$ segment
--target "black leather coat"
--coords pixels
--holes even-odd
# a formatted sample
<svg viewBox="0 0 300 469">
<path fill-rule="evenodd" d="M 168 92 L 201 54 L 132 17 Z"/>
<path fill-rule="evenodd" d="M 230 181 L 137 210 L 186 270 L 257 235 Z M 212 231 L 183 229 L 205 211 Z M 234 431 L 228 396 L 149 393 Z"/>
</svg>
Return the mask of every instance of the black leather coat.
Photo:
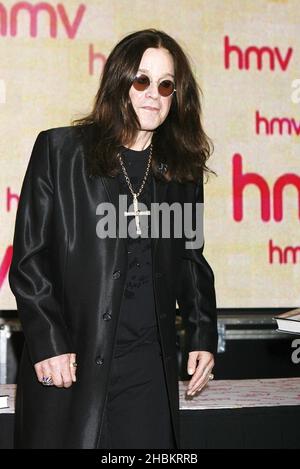
<svg viewBox="0 0 300 469">
<path fill-rule="evenodd" d="M 118 189 L 117 178 L 106 177 L 90 178 L 86 170 L 85 150 L 76 127 L 63 127 L 42 131 L 37 137 L 23 182 L 17 214 L 13 246 L 13 257 L 9 275 L 10 286 L 16 298 L 18 310 L 26 340 L 20 367 L 16 407 L 16 446 L 23 448 L 96 448 L 101 428 L 102 416 L 106 399 L 120 306 L 126 278 L 127 256 L 124 239 L 118 237 L 102 239 L 96 236 L 96 206 L 101 202 L 111 202 L 118 208 Z M 191 350 L 206 350 L 215 353 L 217 344 L 216 307 L 213 272 L 202 254 L 203 248 L 185 251 L 183 239 L 152 238 L 153 280 L 158 323 L 163 350 L 163 359 L 172 411 L 172 417 L 178 448 L 179 442 L 178 381 L 175 318 L 177 298 Z M 77 381 L 69 388 L 44 387 L 37 381 L 33 364 L 50 357 L 71 352 L 77 353 Z M 152 178 L 154 202 L 203 202 L 203 186 L 194 183 L 180 184 L 173 181 L 168 183 Z"/>
</svg>

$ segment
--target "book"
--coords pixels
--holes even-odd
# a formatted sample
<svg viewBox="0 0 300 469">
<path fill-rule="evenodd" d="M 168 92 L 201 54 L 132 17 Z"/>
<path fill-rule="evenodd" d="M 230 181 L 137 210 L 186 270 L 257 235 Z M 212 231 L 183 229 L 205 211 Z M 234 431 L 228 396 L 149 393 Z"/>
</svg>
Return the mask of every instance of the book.
<svg viewBox="0 0 300 469">
<path fill-rule="evenodd" d="M 0 395 L 0 409 L 8 408 L 9 407 L 8 404 L 8 400 L 9 396 L 7 395 Z"/>
<path fill-rule="evenodd" d="M 277 322 L 278 329 L 276 329 L 280 332 L 284 332 L 291 333 L 300 334 L 300 308 L 295 309 L 282 314 L 274 317 L 274 318 Z"/>
</svg>

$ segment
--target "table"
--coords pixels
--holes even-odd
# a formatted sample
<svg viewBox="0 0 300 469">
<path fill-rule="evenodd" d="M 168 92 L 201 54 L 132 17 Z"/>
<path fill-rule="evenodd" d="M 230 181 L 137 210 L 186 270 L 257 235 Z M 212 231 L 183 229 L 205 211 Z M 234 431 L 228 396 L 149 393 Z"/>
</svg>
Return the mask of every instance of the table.
<svg viewBox="0 0 300 469">
<path fill-rule="evenodd" d="M 282 379 L 242 380 L 221 380 L 211 381 L 208 385 L 199 395 L 192 397 L 186 397 L 187 381 L 179 381 L 181 435 L 182 449 L 214 449 L 229 448 L 233 449 L 280 448 L 295 448 L 300 449 L 300 440 L 298 430 L 300 419 L 300 378 L 286 378 Z M 15 385 L 0 385 L 0 394 L 9 394 L 9 409 L 0 409 L 0 448 L 12 448 Z"/>
<path fill-rule="evenodd" d="M 281 379 L 229 380 L 212 381 L 196 398 L 187 400 L 184 395 L 186 385 L 183 381 L 179 383 L 180 399 L 181 440 L 182 449 L 262 449 L 293 448 L 300 449 L 299 427 L 300 417 L 300 378 L 285 378 Z"/>
</svg>

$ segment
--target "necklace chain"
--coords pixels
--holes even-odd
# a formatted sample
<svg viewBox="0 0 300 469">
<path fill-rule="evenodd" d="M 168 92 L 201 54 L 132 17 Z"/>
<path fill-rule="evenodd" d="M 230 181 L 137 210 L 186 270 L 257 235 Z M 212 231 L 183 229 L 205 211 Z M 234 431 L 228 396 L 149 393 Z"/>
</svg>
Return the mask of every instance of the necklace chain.
<svg viewBox="0 0 300 469">
<path fill-rule="evenodd" d="M 136 194 L 134 191 L 132 187 L 132 185 L 125 167 L 120 153 L 118 153 L 117 157 L 118 157 L 127 183 L 129 188 L 132 195 L 137 198 L 141 193 L 143 189 L 148 176 L 152 158 L 152 150 L 153 146 L 151 142 L 150 147 L 150 152 L 147 166 L 145 174 L 140 188 L 138 192 Z"/>
</svg>

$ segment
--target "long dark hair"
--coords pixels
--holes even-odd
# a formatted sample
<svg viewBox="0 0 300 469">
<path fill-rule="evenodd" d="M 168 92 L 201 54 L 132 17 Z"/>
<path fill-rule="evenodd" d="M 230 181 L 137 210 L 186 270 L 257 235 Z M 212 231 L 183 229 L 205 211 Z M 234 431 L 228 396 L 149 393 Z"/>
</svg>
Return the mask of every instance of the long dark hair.
<svg viewBox="0 0 300 469">
<path fill-rule="evenodd" d="M 90 114 L 82 118 L 73 120 L 72 125 L 87 125 L 92 127 L 94 136 L 93 144 L 87 154 L 88 167 L 91 176 L 101 175 L 114 177 L 119 173 L 120 169 L 117 153 L 122 145 L 130 146 L 135 140 L 140 124 L 129 97 L 129 91 L 145 50 L 149 48 L 165 48 L 172 54 L 174 65 L 176 91 L 173 95 L 170 109 L 166 119 L 153 133 L 152 141 L 153 145 L 152 170 L 155 177 L 167 181 L 174 180 L 182 183 L 190 181 L 199 181 L 205 172 L 215 173 L 206 166 L 206 162 L 213 150 L 212 142 L 204 132 L 201 122 L 201 111 L 200 96 L 202 92 L 193 75 L 189 61 L 179 44 L 171 37 L 164 32 L 154 29 L 148 29 L 135 32 L 125 37 L 114 47 L 105 64 L 100 82 L 100 86 L 95 98 L 93 109 Z M 167 171 L 161 171 L 162 165 L 167 165 Z"/>
</svg>

